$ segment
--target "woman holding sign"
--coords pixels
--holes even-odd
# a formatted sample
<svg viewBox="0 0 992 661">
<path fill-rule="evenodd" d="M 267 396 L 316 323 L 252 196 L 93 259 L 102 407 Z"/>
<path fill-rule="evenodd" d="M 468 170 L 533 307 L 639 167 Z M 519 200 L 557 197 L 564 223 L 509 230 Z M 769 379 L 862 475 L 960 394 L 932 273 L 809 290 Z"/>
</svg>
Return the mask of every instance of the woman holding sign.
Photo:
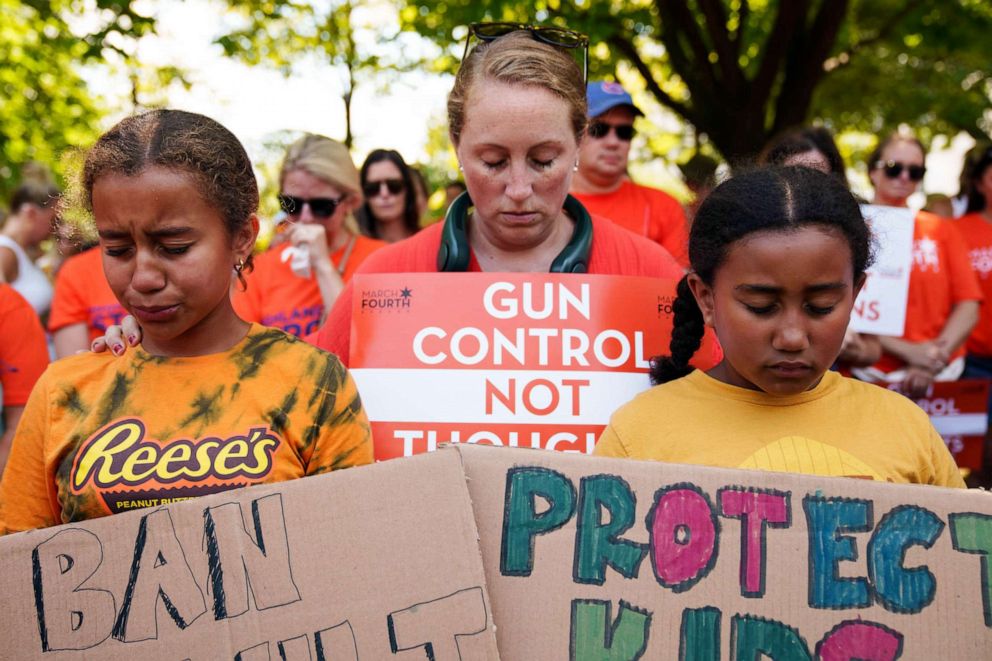
<svg viewBox="0 0 992 661">
<path fill-rule="evenodd" d="M 839 351 L 870 259 L 870 234 L 854 198 L 837 178 L 806 168 L 761 169 L 735 177 L 716 188 L 700 207 L 689 237 L 690 273 L 679 283 L 669 355 L 655 360 L 651 379 L 660 385 L 639 395 L 615 413 L 594 450 L 599 455 L 731 467 L 858 477 L 887 481 L 964 486 L 953 459 L 923 410 L 899 394 L 829 371 Z M 725 353 L 722 362 L 704 373 L 689 366 L 707 325 L 714 329 Z"/>
<path fill-rule="evenodd" d="M 902 337 L 881 337 L 883 357 L 871 367 L 854 370 L 856 376 L 868 381 L 900 384 L 902 390 L 911 396 L 923 396 L 933 381 L 958 380 L 964 369 L 964 343 L 977 321 L 982 293 L 970 263 L 966 244 L 952 221 L 921 211 L 915 217 L 912 261 L 904 332 Z M 915 192 L 925 173 L 925 152 L 919 140 L 907 133 L 894 133 L 881 141 L 868 159 L 869 176 L 875 189 L 874 204 L 906 208 L 909 196 Z"/>
<path fill-rule="evenodd" d="M 683 272 L 669 253 L 656 244 L 591 215 L 568 192 L 587 123 L 584 73 L 570 53 L 586 53 L 587 37 L 569 30 L 504 23 L 472 25 L 468 39 L 480 41 L 465 57 L 448 100 L 449 133 L 463 171 L 467 191 L 452 204 L 444 222 L 433 225 L 410 238 L 378 251 L 358 270 L 365 273 L 455 271 L 522 272 L 562 272 L 651 276 L 678 279 Z M 315 340 L 320 347 L 336 353 L 348 363 L 353 288 L 348 285 Z"/>
</svg>

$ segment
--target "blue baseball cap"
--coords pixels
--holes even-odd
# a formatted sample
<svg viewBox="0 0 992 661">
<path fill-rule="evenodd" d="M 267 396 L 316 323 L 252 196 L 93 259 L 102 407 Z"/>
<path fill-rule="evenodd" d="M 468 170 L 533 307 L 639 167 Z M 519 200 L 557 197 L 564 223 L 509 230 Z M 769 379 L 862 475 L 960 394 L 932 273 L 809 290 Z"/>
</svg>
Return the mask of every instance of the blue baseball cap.
<svg viewBox="0 0 992 661">
<path fill-rule="evenodd" d="M 629 106 L 636 115 L 643 116 L 643 112 L 634 104 L 631 96 L 619 83 L 607 81 L 589 82 L 587 88 L 588 116 L 592 118 L 597 117 L 618 106 Z"/>
</svg>

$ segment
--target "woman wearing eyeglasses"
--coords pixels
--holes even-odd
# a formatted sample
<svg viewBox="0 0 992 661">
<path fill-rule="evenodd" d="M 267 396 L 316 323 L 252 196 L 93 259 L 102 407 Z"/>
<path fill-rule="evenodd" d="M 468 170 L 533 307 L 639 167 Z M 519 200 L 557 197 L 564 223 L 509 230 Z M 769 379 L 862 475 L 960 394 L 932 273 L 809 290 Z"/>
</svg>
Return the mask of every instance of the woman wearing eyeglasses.
<svg viewBox="0 0 992 661">
<path fill-rule="evenodd" d="M 369 154 L 361 168 L 361 183 L 365 201 L 357 213 L 360 230 L 364 235 L 390 243 L 402 240 L 416 233 L 420 228 L 420 215 L 418 210 L 413 173 L 400 154 L 393 150 L 376 149 Z"/>
<path fill-rule="evenodd" d="M 280 176 L 280 204 L 287 217 L 279 229 L 283 239 L 255 260 L 255 269 L 247 278 L 247 289 L 235 287 L 233 298 L 235 310 L 243 319 L 278 328 L 298 337 L 317 331 L 326 311 L 331 308 L 346 283 L 361 263 L 385 243 L 359 234 L 352 212 L 361 205 L 362 197 L 358 173 L 347 149 L 342 144 L 322 136 L 309 134 L 293 143 L 287 150 Z"/>
<path fill-rule="evenodd" d="M 462 169 L 467 191 L 452 203 L 444 223 L 433 224 L 412 237 L 378 251 L 359 270 L 365 272 L 487 271 L 492 272 L 576 272 L 680 278 L 683 270 L 663 247 L 588 213 L 579 201 L 568 195 L 587 122 L 585 78 L 572 54 L 586 55 L 587 38 L 569 30 L 502 23 L 471 25 L 470 38 L 479 42 L 464 58 L 448 100 L 449 133 Z M 338 354 L 344 363 L 348 361 L 352 293 L 349 285 L 339 298 L 316 339 L 318 346 Z"/>
<path fill-rule="evenodd" d="M 982 294 L 970 263 L 966 244 L 952 221 L 921 211 L 915 217 L 912 262 L 904 333 L 902 337 L 880 337 L 884 355 L 874 366 L 853 371 L 861 379 L 887 383 L 899 383 L 904 391 L 913 396 L 922 396 L 933 381 L 957 380 L 964 369 L 964 343 L 976 322 Z M 874 204 L 906 208 L 909 196 L 915 192 L 925 173 L 925 151 L 919 140 L 907 133 L 897 132 L 883 139 L 868 158 L 869 176 L 875 189 Z"/>
</svg>

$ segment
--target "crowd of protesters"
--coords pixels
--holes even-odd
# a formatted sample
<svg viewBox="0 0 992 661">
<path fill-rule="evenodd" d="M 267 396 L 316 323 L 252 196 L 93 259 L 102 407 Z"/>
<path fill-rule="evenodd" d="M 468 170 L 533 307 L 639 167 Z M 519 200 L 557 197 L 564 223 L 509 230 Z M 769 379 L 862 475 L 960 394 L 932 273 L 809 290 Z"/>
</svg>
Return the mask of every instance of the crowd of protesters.
<svg viewBox="0 0 992 661">
<path fill-rule="evenodd" d="M 445 186 L 445 219 L 424 227 L 429 192 L 422 175 L 395 150 L 375 149 L 358 168 L 342 143 L 308 134 L 287 147 L 279 177 L 280 219 L 271 246 L 256 255 L 258 192 L 251 164 L 237 139 L 212 119 L 179 111 L 155 111 L 124 120 L 102 136 L 85 161 L 81 200 L 63 200 L 51 181 L 28 179 L 13 193 L 0 234 L 0 381 L 3 403 L 0 468 L 11 454 L 0 488 L 0 528 L 15 531 L 112 513 L 93 495 L 114 489 L 93 477 L 71 473 L 98 433 L 134 434 L 134 442 L 158 442 L 187 478 L 204 468 L 170 444 L 169 439 L 213 437 L 258 445 L 254 483 L 294 478 L 371 461 L 371 432 L 348 371 L 354 273 L 472 271 L 635 275 L 679 280 L 672 348 L 651 370 L 656 387 L 617 412 L 596 453 L 730 466 L 764 442 L 773 421 L 761 407 L 772 398 L 844 456 L 860 454 L 865 474 L 876 479 L 962 486 L 961 474 L 923 413 L 901 396 L 829 371 L 838 366 L 864 381 L 900 385 L 907 394 L 922 395 L 934 381 L 992 377 L 992 316 L 981 302 L 992 294 L 992 149 L 980 146 L 969 154 L 961 178 L 967 213 L 955 219 L 924 210 L 916 214 L 905 331 L 901 338 L 858 335 L 847 326 L 871 258 L 869 232 L 846 178 L 847 169 L 828 130 L 805 126 L 778 137 L 750 164 L 717 186 L 717 162 L 699 154 L 682 167 L 693 198 L 685 208 L 673 196 L 632 180 L 628 161 L 640 108 L 618 82 L 587 81 L 574 53 L 589 47 L 582 36 L 565 30 L 482 24 L 471 29 L 477 43 L 463 61 L 448 100 L 449 131 L 463 179 Z M 881 136 L 866 165 L 878 205 L 906 207 L 926 173 L 925 148 L 915 136 L 902 131 Z M 64 262 L 44 258 L 43 246 L 65 243 L 58 210 L 77 202 L 92 214 L 100 245 L 76 247 Z M 704 332 L 715 332 L 724 357 L 706 372 L 688 366 Z M 228 488 L 237 482 L 216 476 L 197 485 L 197 495 Z M 728 419 L 748 432 L 728 449 Z M 113 428 L 123 416 L 141 414 L 141 428 Z M 844 429 L 825 432 L 839 407 L 847 412 Z M 195 413 L 178 423 L 179 392 Z M 279 437 L 243 440 L 263 426 Z M 890 436 L 872 442 L 881 424 Z M 722 406 L 733 414 L 706 416 Z"/>
</svg>

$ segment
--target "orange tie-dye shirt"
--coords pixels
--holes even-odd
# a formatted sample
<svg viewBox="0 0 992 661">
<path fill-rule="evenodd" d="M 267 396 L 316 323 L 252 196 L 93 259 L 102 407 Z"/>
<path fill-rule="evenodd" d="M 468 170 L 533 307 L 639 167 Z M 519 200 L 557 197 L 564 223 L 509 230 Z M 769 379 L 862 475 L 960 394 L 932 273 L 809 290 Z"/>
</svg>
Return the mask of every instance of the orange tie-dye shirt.
<svg viewBox="0 0 992 661">
<path fill-rule="evenodd" d="M 137 348 L 118 358 L 110 354 L 82 354 L 54 362 L 36 384 L 16 432 L 10 458 L 0 486 L 0 532 L 6 533 L 88 519 L 256 484 L 279 482 L 373 461 L 370 428 L 352 378 L 336 358 L 278 330 L 252 325 L 248 335 L 232 349 L 218 354 L 185 358 L 159 358 Z"/>
</svg>

